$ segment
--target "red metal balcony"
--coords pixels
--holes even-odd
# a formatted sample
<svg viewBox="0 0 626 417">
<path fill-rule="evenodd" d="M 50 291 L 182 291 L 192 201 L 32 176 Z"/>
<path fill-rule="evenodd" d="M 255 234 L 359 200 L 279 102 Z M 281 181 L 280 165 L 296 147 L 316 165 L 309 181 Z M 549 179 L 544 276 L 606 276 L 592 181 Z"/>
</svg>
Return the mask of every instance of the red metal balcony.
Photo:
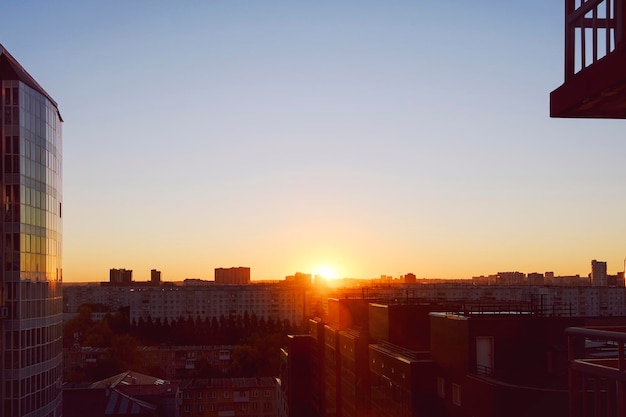
<svg viewBox="0 0 626 417">
<path fill-rule="evenodd" d="M 550 117 L 579 118 L 610 118 L 619 119 L 626 118 L 626 50 L 625 35 L 626 13 L 623 0 L 565 0 L 565 83 L 550 94 Z"/>
<path fill-rule="evenodd" d="M 569 417 L 626 417 L 626 361 L 624 353 L 624 345 L 626 341 L 626 328 L 568 328 L 566 332 L 568 339 L 569 373 Z"/>
</svg>

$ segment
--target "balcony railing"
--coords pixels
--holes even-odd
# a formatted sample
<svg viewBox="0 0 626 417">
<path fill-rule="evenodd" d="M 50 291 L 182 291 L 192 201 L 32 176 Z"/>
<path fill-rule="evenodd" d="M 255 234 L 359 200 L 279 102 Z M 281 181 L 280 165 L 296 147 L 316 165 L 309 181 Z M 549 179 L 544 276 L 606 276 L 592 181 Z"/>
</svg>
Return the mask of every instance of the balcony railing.
<svg viewBox="0 0 626 417">
<path fill-rule="evenodd" d="M 565 81 L 615 50 L 624 38 L 624 13 L 623 0 L 565 0 Z"/>
<path fill-rule="evenodd" d="M 569 417 L 599 417 L 610 416 L 621 417 L 626 416 L 626 361 L 624 351 L 624 345 L 626 341 L 626 328 L 569 328 L 565 331 L 568 338 L 569 379 Z M 604 345 L 602 349 L 597 348 Z M 593 349 L 588 348 L 593 345 Z"/>
</svg>

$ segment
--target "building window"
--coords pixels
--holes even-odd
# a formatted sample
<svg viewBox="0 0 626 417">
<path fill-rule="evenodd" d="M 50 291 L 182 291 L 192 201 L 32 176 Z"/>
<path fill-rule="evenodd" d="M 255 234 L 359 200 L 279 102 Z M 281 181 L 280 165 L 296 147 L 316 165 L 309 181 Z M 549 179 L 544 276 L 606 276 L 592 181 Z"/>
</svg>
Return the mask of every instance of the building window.
<svg viewBox="0 0 626 417">
<path fill-rule="evenodd" d="M 445 379 L 442 377 L 437 377 L 437 394 L 439 398 L 445 399 Z"/>
<path fill-rule="evenodd" d="M 456 384 L 452 384 L 452 401 L 454 405 L 461 406 L 461 402 L 460 385 Z"/>
</svg>

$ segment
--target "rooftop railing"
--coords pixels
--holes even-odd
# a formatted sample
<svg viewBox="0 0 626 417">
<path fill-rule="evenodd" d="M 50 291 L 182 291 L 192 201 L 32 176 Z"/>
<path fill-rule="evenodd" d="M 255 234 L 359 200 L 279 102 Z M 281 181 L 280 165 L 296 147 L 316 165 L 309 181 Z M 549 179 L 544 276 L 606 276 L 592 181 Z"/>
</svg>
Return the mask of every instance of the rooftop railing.
<svg viewBox="0 0 626 417">
<path fill-rule="evenodd" d="M 569 417 L 597 417 L 612 416 L 619 417 L 626 416 L 626 361 L 624 351 L 624 345 L 626 341 L 626 328 L 622 327 L 606 328 L 583 328 L 573 327 L 566 330 L 568 341 L 569 378 Z M 608 348 L 599 353 L 597 347 L 599 342 Z M 592 349 L 584 348 L 591 345 L 596 346 Z"/>
</svg>

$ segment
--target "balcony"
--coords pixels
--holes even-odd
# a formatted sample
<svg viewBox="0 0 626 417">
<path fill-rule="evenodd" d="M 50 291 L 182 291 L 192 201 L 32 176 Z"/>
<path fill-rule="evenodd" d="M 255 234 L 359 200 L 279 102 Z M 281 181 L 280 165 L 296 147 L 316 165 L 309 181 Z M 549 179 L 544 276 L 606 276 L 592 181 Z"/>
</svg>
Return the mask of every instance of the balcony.
<svg viewBox="0 0 626 417">
<path fill-rule="evenodd" d="M 550 117 L 575 118 L 608 118 L 621 119 L 626 118 L 626 50 L 624 28 L 626 20 L 626 11 L 624 7 L 624 0 L 565 0 L 565 82 L 550 94 Z"/>
<path fill-rule="evenodd" d="M 626 360 L 624 354 L 624 344 L 626 340 L 626 327 L 602 328 L 585 328 L 573 327 L 566 330 L 568 339 L 569 381 L 569 417 L 607 417 L 612 416 L 619 417 L 626 416 Z"/>
</svg>

